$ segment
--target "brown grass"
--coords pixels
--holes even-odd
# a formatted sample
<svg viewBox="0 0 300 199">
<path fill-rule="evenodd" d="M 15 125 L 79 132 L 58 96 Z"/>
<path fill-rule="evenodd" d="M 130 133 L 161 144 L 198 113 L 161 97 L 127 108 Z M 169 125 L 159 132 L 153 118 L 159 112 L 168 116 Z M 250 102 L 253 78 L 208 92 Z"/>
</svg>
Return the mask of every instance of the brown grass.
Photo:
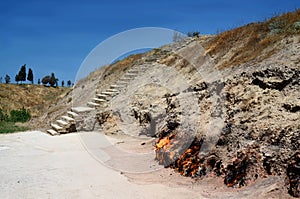
<svg viewBox="0 0 300 199">
<path fill-rule="evenodd" d="M 107 68 L 104 74 L 107 75 L 109 75 L 118 71 L 123 71 L 127 70 L 130 66 L 132 66 L 135 61 L 139 59 L 144 55 L 142 54 L 133 54 L 111 65 Z"/>
<path fill-rule="evenodd" d="M 220 63 L 219 68 L 223 68 L 238 65 L 254 60 L 258 58 L 264 59 L 269 57 L 276 52 L 276 48 L 275 44 L 280 41 L 284 38 L 289 36 L 298 34 L 300 33 L 300 29 L 296 29 L 294 25 L 296 22 L 300 22 L 300 10 L 284 14 L 280 16 L 274 17 L 267 21 L 266 22 L 252 23 L 242 27 L 220 33 L 208 44 L 206 48 L 207 52 L 211 55 L 217 55 L 218 59 L 216 61 Z"/>
<path fill-rule="evenodd" d="M 103 69 L 101 70 L 97 70 L 100 74 L 98 75 L 99 81 L 100 82 L 97 86 L 97 92 L 100 92 L 108 88 L 111 83 L 114 82 L 115 82 L 124 75 L 126 71 L 132 67 L 139 59 L 143 57 L 143 54 L 135 54 L 127 57 L 110 65 L 103 66 Z"/>
<path fill-rule="evenodd" d="M 19 109 L 23 107 L 30 110 L 32 117 L 36 117 L 41 115 L 50 105 L 56 103 L 60 99 L 64 97 L 67 93 L 71 91 L 71 88 L 62 87 L 56 88 L 49 87 L 45 87 L 41 85 L 26 85 L 4 84 L 0 84 L 0 107 L 4 112 L 8 113 L 12 110 Z"/>
</svg>

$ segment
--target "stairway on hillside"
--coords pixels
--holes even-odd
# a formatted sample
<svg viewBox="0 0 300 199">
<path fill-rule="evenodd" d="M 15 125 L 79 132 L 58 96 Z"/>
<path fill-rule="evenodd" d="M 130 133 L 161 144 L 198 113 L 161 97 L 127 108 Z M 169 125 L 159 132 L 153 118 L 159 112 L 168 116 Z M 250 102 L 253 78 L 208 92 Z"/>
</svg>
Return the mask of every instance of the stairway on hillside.
<svg viewBox="0 0 300 199">
<path fill-rule="evenodd" d="M 123 90 L 125 89 L 129 82 L 133 80 L 140 73 L 144 71 L 152 65 L 149 64 L 141 64 L 143 65 L 138 65 L 128 70 L 123 77 L 118 80 L 115 84 L 110 85 L 110 87 L 104 91 L 101 92 L 96 90 L 96 94 L 94 98 L 92 98 L 90 102 L 88 102 L 86 107 L 74 107 L 59 119 L 52 123 L 51 124 L 51 129 L 47 130 L 47 133 L 54 136 L 55 135 L 65 134 L 82 130 L 82 124 L 89 117 L 87 116 L 93 114 L 95 117 L 95 112 L 104 108 L 107 108 L 111 99 L 117 95 Z"/>
<path fill-rule="evenodd" d="M 129 82 L 131 81 L 141 73 L 145 72 L 153 63 L 158 62 L 158 56 L 154 55 L 147 58 L 144 63 L 137 64 L 126 72 L 124 76 L 117 81 L 104 91 L 100 91 L 96 90 L 96 94 L 94 98 L 92 98 L 90 102 L 88 102 L 86 107 L 74 107 L 70 110 L 63 116 L 51 124 L 51 129 L 46 131 L 51 135 L 59 135 L 68 133 L 75 132 L 82 130 L 93 130 L 95 125 L 96 124 L 88 124 L 88 128 L 84 124 L 87 120 L 91 120 L 91 116 L 95 118 L 97 111 L 101 111 L 101 109 L 108 108 L 110 100 L 124 90 L 125 90 Z M 189 38 L 179 42 L 163 46 L 161 50 L 167 53 L 170 52 L 175 52 L 185 47 L 195 40 L 194 38 Z M 90 123 L 92 121 L 87 121 Z"/>
</svg>

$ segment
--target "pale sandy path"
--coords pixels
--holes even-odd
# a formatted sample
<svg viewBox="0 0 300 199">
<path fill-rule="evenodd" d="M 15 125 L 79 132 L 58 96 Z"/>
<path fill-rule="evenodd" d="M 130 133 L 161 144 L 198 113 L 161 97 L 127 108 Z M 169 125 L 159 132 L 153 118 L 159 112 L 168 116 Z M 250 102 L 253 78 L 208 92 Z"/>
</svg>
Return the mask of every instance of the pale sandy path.
<svg viewBox="0 0 300 199">
<path fill-rule="evenodd" d="M 184 188 L 176 188 L 167 186 L 160 184 L 150 184 L 140 185 L 130 182 L 119 172 L 108 168 L 97 161 L 86 151 L 81 142 L 79 134 L 72 134 L 56 137 L 52 137 L 38 131 L 33 131 L 4 135 L 0 135 L 0 199 L 13 198 L 20 198 L 24 199 L 29 198 L 86 198 L 152 198 L 203 198 L 198 194 Z"/>
</svg>

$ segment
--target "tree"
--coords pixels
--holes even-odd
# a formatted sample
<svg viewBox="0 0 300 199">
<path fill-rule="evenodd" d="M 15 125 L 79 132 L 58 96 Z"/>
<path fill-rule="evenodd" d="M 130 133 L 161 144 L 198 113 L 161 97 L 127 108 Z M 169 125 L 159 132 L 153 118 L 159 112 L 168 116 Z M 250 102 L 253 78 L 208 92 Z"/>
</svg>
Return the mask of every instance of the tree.
<svg viewBox="0 0 300 199">
<path fill-rule="evenodd" d="M 33 73 L 31 68 L 29 68 L 27 79 L 27 80 L 31 82 L 32 85 L 33 83 Z"/>
<path fill-rule="evenodd" d="M 21 65 L 21 68 L 18 74 L 19 78 L 19 81 L 24 82 L 22 81 L 26 81 L 26 65 L 25 63 L 22 67 Z"/>
<path fill-rule="evenodd" d="M 50 76 L 46 76 L 42 78 L 42 82 L 44 86 L 45 85 L 49 84 L 50 80 Z"/>
<path fill-rule="evenodd" d="M 15 81 L 17 82 L 17 85 L 20 80 L 18 73 L 15 77 Z"/>
<path fill-rule="evenodd" d="M 193 37 L 197 37 L 198 38 L 200 34 L 200 32 L 196 31 L 197 32 L 193 32 Z"/>
<path fill-rule="evenodd" d="M 49 82 L 50 86 L 54 87 L 58 85 L 58 80 L 55 76 L 54 73 L 51 73 L 51 76 Z"/>
<path fill-rule="evenodd" d="M 62 80 L 61 85 L 63 88 L 64 86 L 64 80 Z"/>
<path fill-rule="evenodd" d="M 71 81 L 69 79 L 67 82 L 68 87 L 72 86 L 71 85 Z"/>
<path fill-rule="evenodd" d="M 0 77 L 0 83 L 2 83 L 2 77 Z"/>
<path fill-rule="evenodd" d="M 41 83 L 40 79 L 38 79 L 38 85 L 42 84 Z"/>
<path fill-rule="evenodd" d="M 5 77 L 5 83 L 8 84 L 10 83 L 10 77 L 11 76 L 7 75 Z"/>
<path fill-rule="evenodd" d="M 200 32 L 196 31 L 197 32 L 188 32 L 187 35 L 189 37 L 197 37 L 197 39 L 200 35 Z"/>
</svg>

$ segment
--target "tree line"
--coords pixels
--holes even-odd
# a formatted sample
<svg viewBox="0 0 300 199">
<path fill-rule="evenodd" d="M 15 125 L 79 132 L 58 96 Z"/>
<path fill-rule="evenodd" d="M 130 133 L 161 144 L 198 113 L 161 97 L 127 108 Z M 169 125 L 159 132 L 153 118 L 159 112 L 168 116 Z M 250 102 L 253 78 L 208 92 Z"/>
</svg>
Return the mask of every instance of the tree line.
<svg viewBox="0 0 300 199">
<path fill-rule="evenodd" d="M 32 84 L 34 84 L 34 78 L 33 71 L 30 67 L 28 70 L 28 73 L 26 73 L 26 64 L 22 65 L 19 71 L 16 75 L 15 77 L 15 81 L 18 85 L 20 81 L 21 85 L 22 84 L 27 81 L 26 80 L 26 79 Z M 44 86 L 58 87 L 58 83 L 59 79 L 55 77 L 55 73 L 51 73 L 51 75 L 47 75 L 41 79 L 39 77 L 37 84 L 39 84 L 40 86 L 41 82 Z M 11 78 L 7 73 L 4 79 L 5 83 L 8 84 L 11 82 Z M 72 84 L 71 80 L 68 80 L 66 85 L 67 85 L 69 88 Z M 64 87 L 65 85 L 65 83 L 63 79 L 61 82 L 61 86 Z M 2 83 L 2 77 L 0 77 L 0 83 Z"/>
</svg>

